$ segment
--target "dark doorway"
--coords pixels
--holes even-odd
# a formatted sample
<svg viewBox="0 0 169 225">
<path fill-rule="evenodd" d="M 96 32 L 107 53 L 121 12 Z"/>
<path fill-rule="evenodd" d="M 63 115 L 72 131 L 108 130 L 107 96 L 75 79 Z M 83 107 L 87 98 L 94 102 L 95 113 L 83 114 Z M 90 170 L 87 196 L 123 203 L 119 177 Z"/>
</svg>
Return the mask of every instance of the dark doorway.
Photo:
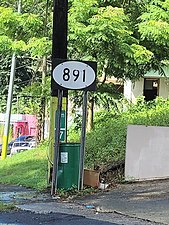
<svg viewBox="0 0 169 225">
<path fill-rule="evenodd" d="M 145 78 L 144 81 L 144 88 L 143 95 L 145 96 L 145 100 L 148 101 L 153 100 L 158 96 L 159 90 L 159 79 Z"/>
</svg>

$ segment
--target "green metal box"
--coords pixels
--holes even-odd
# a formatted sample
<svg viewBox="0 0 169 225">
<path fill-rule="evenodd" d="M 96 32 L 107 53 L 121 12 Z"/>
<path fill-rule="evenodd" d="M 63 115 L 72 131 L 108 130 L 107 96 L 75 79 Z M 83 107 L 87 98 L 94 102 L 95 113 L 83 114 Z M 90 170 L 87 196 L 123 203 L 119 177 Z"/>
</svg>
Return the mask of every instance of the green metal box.
<svg viewBox="0 0 169 225">
<path fill-rule="evenodd" d="M 59 189 L 63 189 L 67 190 L 73 187 L 79 189 L 79 180 L 80 162 L 80 143 L 60 143 L 59 150 L 59 161 L 58 168 L 57 187 Z"/>
</svg>

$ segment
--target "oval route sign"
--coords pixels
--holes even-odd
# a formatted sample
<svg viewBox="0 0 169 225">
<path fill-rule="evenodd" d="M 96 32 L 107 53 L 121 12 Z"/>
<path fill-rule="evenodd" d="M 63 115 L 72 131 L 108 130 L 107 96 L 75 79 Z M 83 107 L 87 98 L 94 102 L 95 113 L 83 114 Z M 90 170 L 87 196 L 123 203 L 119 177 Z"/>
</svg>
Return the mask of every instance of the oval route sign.
<svg viewBox="0 0 169 225">
<path fill-rule="evenodd" d="M 70 89 L 83 89 L 89 86 L 95 82 L 96 76 L 95 72 L 91 66 L 85 63 L 77 61 L 65 61 L 56 66 L 53 71 L 53 78 L 58 85 L 65 88 Z"/>
</svg>

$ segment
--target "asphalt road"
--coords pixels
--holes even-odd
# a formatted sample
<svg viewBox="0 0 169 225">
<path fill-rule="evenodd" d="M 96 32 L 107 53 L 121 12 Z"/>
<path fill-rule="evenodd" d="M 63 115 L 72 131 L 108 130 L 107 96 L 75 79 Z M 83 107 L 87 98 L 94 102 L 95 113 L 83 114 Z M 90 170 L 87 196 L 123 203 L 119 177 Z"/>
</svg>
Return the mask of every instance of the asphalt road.
<svg viewBox="0 0 169 225">
<path fill-rule="evenodd" d="M 158 223 L 169 224 L 169 179 L 164 180 L 158 180 L 141 182 L 119 185 L 115 188 L 108 192 L 90 196 L 81 200 L 78 200 L 75 202 L 80 203 L 94 205 L 101 207 L 103 210 L 109 210 L 118 212 L 132 217 L 141 218 L 145 220 L 149 220 Z"/>
<path fill-rule="evenodd" d="M 20 186 L 10 185 L 4 185 L 0 184 L 0 202 L 15 204 L 20 210 L 19 212 L 4 213 L 0 213 L 0 225 L 26 225 L 47 224 L 72 225 L 70 224 L 78 225 L 89 224 L 107 225 L 111 224 L 126 225 L 154 225 L 169 224 L 169 178 L 168 180 L 139 182 L 130 184 L 119 184 L 108 191 L 99 192 L 99 193 L 79 198 L 66 200 L 64 201 L 58 198 L 52 198 L 49 193 L 39 193 L 34 190 L 28 189 Z M 86 206 L 93 206 L 93 209 L 89 208 Z"/>
<path fill-rule="evenodd" d="M 12 212 L 0 213 L 0 224 L 3 225 L 118 225 L 118 224 L 90 219 L 86 218 L 83 216 L 74 215 L 58 213 L 42 214 L 38 214 L 26 211 L 20 211 L 18 212 Z"/>
</svg>

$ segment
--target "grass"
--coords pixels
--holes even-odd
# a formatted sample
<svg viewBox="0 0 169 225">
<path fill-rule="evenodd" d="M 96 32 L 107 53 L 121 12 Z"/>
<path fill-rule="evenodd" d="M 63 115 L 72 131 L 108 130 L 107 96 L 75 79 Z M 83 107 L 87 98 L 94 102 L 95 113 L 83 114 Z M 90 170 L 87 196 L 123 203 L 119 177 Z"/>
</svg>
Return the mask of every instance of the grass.
<svg viewBox="0 0 169 225">
<path fill-rule="evenodd" d="M 5 212 L 3 211 L 7 212 L 6 211 L 16 210 L 16 209 L 15 205 L 11 204 L 5 204 L 1 202 L 0 203 L 0 212 Z"/>
<path fill-rule="evenodd" d="M 12 156 L 0 161 L 0 183 L 9 184 L 14 184 L 32 188 L 37 190 L 41 190 L 46 189 L 47 185 L 47 166 L 48 164 L 47 159 L 46 148 L 47 147 L 43 146 L 38 147 L 38 148 L 27 151 L 22 152 Z"/>
<path fill-rule="evenodd" d="M 25 187 L 28 187 L 41 191 L 45 190 L 47 187 L 47 167 L 48 163 L 47 158 L 47 146 L 41 146 L 37 148 L 32 150 L 26 151 L 19 153 L 0 161 L 0 183 L 7 184 L 21 185 Z M 67 191 L 66 191 L 62 189 L 58 190 L 58 194 L 61 198 L 65 199 L 70 197 L 71 196 L 81 196 L 89 194 L 96 192 L 96 190 L 92 188 L 86 188 L 82 191 L 78 192 L 75 188 L 71 187 L 73 188 Z M 14 210 L 14 205 L 0 203 L 0 211 Z"/>
</svg>

